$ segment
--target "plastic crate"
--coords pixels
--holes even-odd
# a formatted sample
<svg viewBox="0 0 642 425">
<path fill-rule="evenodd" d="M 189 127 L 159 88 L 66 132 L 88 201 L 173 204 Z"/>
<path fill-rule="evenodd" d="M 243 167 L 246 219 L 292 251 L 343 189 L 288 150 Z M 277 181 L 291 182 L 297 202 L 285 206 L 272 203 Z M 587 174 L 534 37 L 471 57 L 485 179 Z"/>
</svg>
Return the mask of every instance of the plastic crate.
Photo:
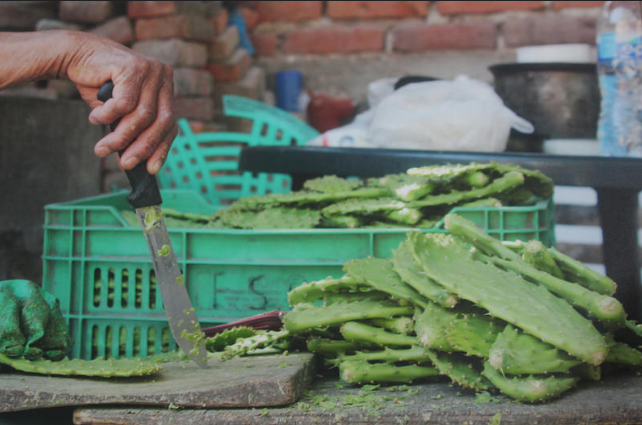
<svg viewBox="0 0 642 425">
<path fill-rule="evenodd" d="M 237 96 L 227 95 L 223 97 L 223 107 L 226 116 L 252 120 L 252 129 L 249 133 L 217 132 L 193 133 L 187 120 L 183 119 L 178 121 L 180 132 L 172 144 L 171 154 L 157 176 L 161 189 L 189 189 L 199 191 L 212 205 L 225 205 L 245 196 L 290 192 L 291 186 L 291 177 L 287 174 L 242 172 L 238 170 L 238 159 L 243 146 L 274 145 L 279 146 L 302 145 L 319 135 L 317 131 L 301 120 L 282 110 L 258 101 Z"/>
<path fill-rule="evenodd" d="M 59 299 L 74 340 L 73 357 L 89 359 L 99 356 L 114 357 L 152 354 L 176 348 L 167 326 L 160 293 L 156 288 L 152 265 L 145 239 L 140 228 L 130 226 L 119 212 L 130 208 L 125 199 L 126 191 L 113 194 L 47 206 L 44 229 L 43 287 Z M 388 257 L 406 237 L 407 229 L 348 229 L 258 230 L 169 228 L 169 234 L 193 304 L 203 325 L 213 325 L 268 311 L 288 309 L 287 292 L 301 283 L 343 274 L 342 267 L 347 260 L 369 256 Z M 552 200 L 529 207 L 477 208 L 453 209 L 501 240 L 536 239 L 550 246 L 554 245 L 554 217 Z M 211 215 L 216 209 L 195 192 L 183 190 L 163 191 L 164 207 Z M 442 224 L 425 232 L 445 232 Z"/>
</svg>

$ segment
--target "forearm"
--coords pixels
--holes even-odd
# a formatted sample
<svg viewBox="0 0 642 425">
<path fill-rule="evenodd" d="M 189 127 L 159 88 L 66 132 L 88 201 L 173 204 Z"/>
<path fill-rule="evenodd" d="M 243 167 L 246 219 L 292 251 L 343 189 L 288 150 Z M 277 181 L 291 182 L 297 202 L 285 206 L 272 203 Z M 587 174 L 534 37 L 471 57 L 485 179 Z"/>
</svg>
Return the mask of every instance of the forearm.
<svg viewBox="0 0 642 425">
<path fill-rule="evenodd" d="M 74 37 L 73 32 L 67 31 L 56 30 L 48 31 L 18 33 L 0 32 L 0 89 L 12 85 L 40 79 L 50 79 L 66 77 L 66 71 L 69 64 L 73 59 L 75 51 L 79 49 L 81 42 L 79 38 Z"/>
</svg>

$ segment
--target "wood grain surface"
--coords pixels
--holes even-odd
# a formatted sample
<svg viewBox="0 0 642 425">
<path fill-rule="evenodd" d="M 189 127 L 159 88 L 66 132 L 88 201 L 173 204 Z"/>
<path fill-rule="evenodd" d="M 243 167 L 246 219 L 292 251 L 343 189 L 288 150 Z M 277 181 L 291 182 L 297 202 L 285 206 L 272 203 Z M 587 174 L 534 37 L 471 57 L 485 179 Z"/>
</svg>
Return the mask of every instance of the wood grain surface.
<svg viewBox="0 0 642 425">
<path fill-rule="evenodd" d="M 166 363 L 159 374 L 146 378 L 101 379 L 96 378 L 51 377 L 19 373 L 0 373 L 0 412 L 6 412 L 51 407 L 97 405 L 137 405 L 167 407 L 230 408 L 274 406 L 288 405 L 299 399 L 314 377 L 314 358 L 310 353 L 238 358 L 223 362 L 210 358 L 208 369 L 200 369 L 193 363 L 178 362 Z"/>
</svg>

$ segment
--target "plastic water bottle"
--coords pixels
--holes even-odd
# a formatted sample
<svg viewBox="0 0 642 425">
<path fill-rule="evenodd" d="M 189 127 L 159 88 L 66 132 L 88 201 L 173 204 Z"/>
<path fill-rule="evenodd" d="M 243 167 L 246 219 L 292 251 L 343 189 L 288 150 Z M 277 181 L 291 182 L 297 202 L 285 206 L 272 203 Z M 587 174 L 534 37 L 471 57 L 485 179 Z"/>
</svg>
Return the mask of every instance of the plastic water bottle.
<svg viewBox="0 0 642 425">
<path fill-rule="evenodd" d="M 604 5 L 597 24 L 598 73 L 600 90 L 602 98 L 598 127 L 598 136 L 603 156 L 625 156 L 642 157 L 642 22 L 639 1 L 607 1 Z"/>
</svg>

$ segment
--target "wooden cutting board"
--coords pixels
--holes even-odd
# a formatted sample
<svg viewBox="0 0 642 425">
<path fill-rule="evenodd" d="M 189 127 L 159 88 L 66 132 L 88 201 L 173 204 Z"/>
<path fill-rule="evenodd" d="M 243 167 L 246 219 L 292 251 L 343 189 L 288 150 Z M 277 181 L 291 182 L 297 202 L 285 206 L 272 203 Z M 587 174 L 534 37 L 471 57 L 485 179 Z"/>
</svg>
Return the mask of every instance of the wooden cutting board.
<svg viewBox="0 0 642 425">
<path fill-rule="evenodd" d="M 247 357 L 221 362 L 216 359 L 209 359 L 208 369 L 200 369 L 194 363 L 176 362 L 163 364 L 163 369 L 159 374 L 145 378 L 100 379 L 96 378 L 51 377 L 20 373 L 0 373 L 0 412 L 6 412 L 51 407 L 95 405 L 126 405 L 205 408 L 246 408 L 287 405 L 297 401 L 314 378 L 315 368 L 313 354 L 303 353 L 299 354 Z"/>
</svg>

